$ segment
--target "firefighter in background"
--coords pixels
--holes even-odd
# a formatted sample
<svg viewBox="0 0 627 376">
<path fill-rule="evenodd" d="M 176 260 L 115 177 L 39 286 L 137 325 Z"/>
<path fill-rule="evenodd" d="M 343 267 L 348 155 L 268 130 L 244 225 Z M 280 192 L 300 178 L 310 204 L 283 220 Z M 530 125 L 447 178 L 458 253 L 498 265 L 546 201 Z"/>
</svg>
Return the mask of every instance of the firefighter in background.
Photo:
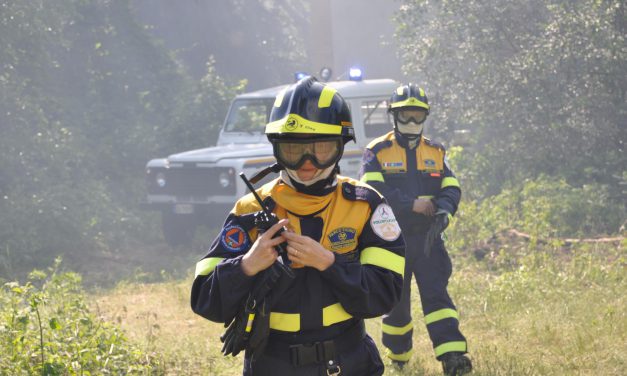
<svg viewBox="0 0 627 376">
<path fill-rule="evenodd" d="M 461 195 L 459 183 L 448 166 L 444 147 L 423 137 L 423 126 L 430 109 L 424 90 L 412 84 L 398 86 L 391 98 L 388 109 L 394 120 L 394 130 L 370 142 L 364 152 L 361 179 L 382 193 L 392 207 L 400 225 L 407 245 L 405 277 L 401 301 L 393 310 L 383 317 L 382 342 L 389 350 L 388 355 L 397 366 L 403 367 L 411 358 L 413 325 L 410 310 L 410 296 L 412 273 L 416 278 L 426 324 L 434 349 L 436 358 L 442 362 L 445 375 L 457 375 L 469 372 L 472 368 L 470 359 L 464 355 L 467 351 L 466 339 L 459 330 L 458 313 L 447 291 L 448 280 L 452 271 L 451 262 L 440 234 L 446 227 L 451 216 L 455 214 Z"/>
<path fill-rule="evenodd" d="M 404 268 L 404 241 L 392 210 L 381 195 L 366 184 L 338 174 L 338 165 L 346 142 L 355 139 L 348 105 L 336 90 L 309 77 L 291 85 L 277 96 L 265 132 L 272 144 L 275 157 L 281 169 L 279 177 L 256 190 L 259 196 L 281 221 L 260 234 L 254 224 L 254 216 L 262 209 L 250 193 L 236 203 L 209 252 L 197 265 L 191 296 L 192 309 L 199 315 L 216 322 L 229 322 L 244 303 L 247 293 L 255 288 L 257 276 L 278 262 L 275 246 L 285 241 L 294 277 L 281 294 L 273 295 L 269 300 L 269 328 L 265 349 L 245 348 L 244 375 L 382 375 L 384 367 L 375 343 L 365 332 L 364 319 L 380 316 L 390 311 L 400 300 Z M 287 230 L 274 237 L 283 225 Z"/>
</svg>

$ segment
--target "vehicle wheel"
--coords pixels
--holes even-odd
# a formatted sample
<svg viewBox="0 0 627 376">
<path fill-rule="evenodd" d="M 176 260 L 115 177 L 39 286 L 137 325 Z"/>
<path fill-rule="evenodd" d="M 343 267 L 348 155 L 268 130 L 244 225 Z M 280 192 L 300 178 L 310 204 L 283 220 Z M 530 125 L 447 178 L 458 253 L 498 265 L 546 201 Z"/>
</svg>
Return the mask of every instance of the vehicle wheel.
<svg viewBox="0 0 627 376">
<path fill-rule="evenodd" d="M 182 215 L 164 212 L 162 215 L 162 230 L 164 238 L 167 244 L 174 247 L 177 246 L 190 246 L 195 235 L 196 224 L 192 215 Z"/>
</svg>

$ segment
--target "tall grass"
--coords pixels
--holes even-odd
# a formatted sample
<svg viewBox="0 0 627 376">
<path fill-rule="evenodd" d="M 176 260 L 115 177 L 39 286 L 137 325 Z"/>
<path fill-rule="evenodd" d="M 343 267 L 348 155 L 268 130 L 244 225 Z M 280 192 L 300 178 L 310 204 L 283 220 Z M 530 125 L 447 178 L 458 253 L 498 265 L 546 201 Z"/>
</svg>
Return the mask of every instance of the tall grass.
<svg viewBox="0 0 627 376">
<path fill-rule="evenodd" d="M 530 244 L 509 254 L 497 253 L 479 260 L 453 254 L 457 267 L 450 284 L 450 291 L 461 313 L 461 327 L 468 340 L 470 353 L 475 365 L 475 375 L 622 375 L 627 364 L 627 338 L 625 260 L 624 243 L 619 245 L 584 245 L 564 251 L 561 247 L 540 247 Z M 189 307 L 190 279 L 153 284 L 125 284 L 98 297 L 98 306 L 103 317 L 116 322 L 128 333 L 128 337 L 145 353 L 157 353 L 162 357 L 163 373 L 169 375 L 241 375 L 242 356 L 225 358 L 221 355 L 219 337 L 224 328 L 194 315 Z M 435 359 L 422 319 L 416 291 L 413 301 L 415 355 L 402 374 L 440 375 L 440 365 Z M 380 342 L 380 318 L 367 321 L 367 328 L 383 352 Z M 401 375 L 386 359 L 386 375 Z M 508 258 L 508 263 L 493 259 Z"/>
</svg>

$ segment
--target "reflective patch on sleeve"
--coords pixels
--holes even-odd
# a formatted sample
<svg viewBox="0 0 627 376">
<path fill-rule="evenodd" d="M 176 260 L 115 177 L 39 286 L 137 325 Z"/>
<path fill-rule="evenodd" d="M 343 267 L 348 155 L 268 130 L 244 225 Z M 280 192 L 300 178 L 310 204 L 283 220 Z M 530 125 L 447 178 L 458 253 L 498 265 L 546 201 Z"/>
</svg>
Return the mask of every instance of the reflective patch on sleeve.
<svg viewBox="0 0 627 376">
<path fill-rule="evenodd" d="M 371 217 L 370 224 L 375 234 L 384 240 L 389 241 L 394 241 L 398 239 L 401 233 L 401 230 L 397 222 L 391 207 L 387 203 L 382 203 L 375 209 Z"/>
<path fill-rule="evenodd" d="M 382 173 L 380 172 L 368 172 L 364 173 L 360 180 L 363 182 L 376 181 L 380 182 L 384 182 L 385 181 Z"/>
<path fill-rule="evenodd" d="M 228 226 L 223 229 L 220 237 L 220 241 L 223 247 L 232 252 L 240 252 L 244 250 L 248 247 L 249 243 L 248 236 L 246 232 L 242 227 L 236 225 L 234 226 Z"/>
</svg>

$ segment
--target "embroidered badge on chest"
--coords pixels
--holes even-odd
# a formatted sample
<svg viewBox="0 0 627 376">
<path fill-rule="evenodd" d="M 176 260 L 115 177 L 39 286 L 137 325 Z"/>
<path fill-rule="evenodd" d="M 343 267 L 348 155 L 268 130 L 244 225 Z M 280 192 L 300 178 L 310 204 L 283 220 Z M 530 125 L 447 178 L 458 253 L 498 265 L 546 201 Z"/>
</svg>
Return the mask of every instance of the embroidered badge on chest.
<svg viewBox="0 0 627 376">
<path fill-rule="evenodd" d="M 379 237 L 387 241 L 393 241 L 399 238 L 401 230 L 396 220 L 391 207 L 387 204 L 380 204 L 375 210 L 371 218 L 370 223 L 373 230 Z"/>
<path fill-rule="evenodd" d="M 342 227 L 332 231 L 328 236 L 330 243 L 330 248 L 334 251 L 343 249 L 348 248 L 349 250 L 356 248 L 356 240 L 355 238 L 356 234 L 356 230 L 352 228 L 346 227 Z"/>
<path fill-rule="evenodd" d="M 228 250 L 234 252 L 238 252 L 242 251 L 247 248 L 248 244 L 248 237 L 245 231 L 239 226 L 228 226 L 223 229 L 220 238 L 221 244 Z"/>
</svg>

